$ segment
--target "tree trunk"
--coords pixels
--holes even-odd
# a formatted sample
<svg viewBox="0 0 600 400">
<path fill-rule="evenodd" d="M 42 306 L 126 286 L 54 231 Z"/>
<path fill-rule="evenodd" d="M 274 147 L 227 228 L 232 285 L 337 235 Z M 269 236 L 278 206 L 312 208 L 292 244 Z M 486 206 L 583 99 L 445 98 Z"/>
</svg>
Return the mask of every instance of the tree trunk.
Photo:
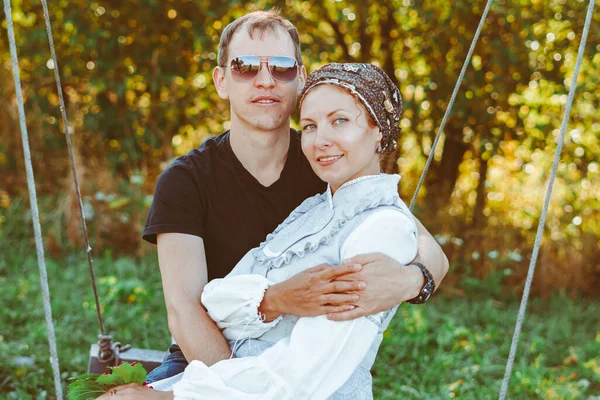
<svg viewBox="0 0 600 400">
<path fill-rule="evenodd" d="M 477 197 L 476 198 L 476 202 L 473 213 L 472 226 L 473 230 L 478 230 L 483 228 L 484 222 L 484 217 L 483 212 L 486 202 L 486 191 L 485 184 L 487 175 L 488 165 L 489 159 L 482 157 L 480 153 L 478 157 L 479 161 L 479 179 L 478 184 L 476 190 Z"/>
<path fill-rule="evenodd" d="M 341 25 L 332 18 L 326 8 L 322 6 L 321 10 L 321 14 L 324 20 L 328 22 L 333 29 L 336 42 L 340 47 L 342 49 L 344 62 L 350 62 L 354 58 L 350 56 L 350 49 L 348 45 L 345 40 L 344 34 L 341 30 Z"/>
<path fill-rule="evenodd" d="M 368 34 L 367 29 L 369 22 L 369 9 L 370 3 L 360 1 L 357 5 L 357 12 L 359 20 L 359 34 L 360 52 L 360 56 L 359 60 L 363 63 L 367 63 L 370 61 L 372 48 L 372 37 Z"/>
<path fill-rule="evenodd" d="M 441 161 L 434 167 L 430 174 L 428 181 L 426 198 L 429 209 L 437 211 L 445 209 L 448 205 L 459 174 L 459 167 L 469 146 L 462 141 L 462 127 L 449 121 L 445 128 L 446 138 L 445 137 L 443 152 Z"/>
<path fill-rule="evenodd" d="M 399 86 L 399 83 L 395 75 L 395 70 L 393 58 L 393 48 L 391 38 L 389 33 L 396 27 L 396 22 L 393 13 L 394 7 L 386 3 L 386 16 L 380 19 L 381 52 L 382 64 L 382 68 L 395 83 Z"/>
</svg>

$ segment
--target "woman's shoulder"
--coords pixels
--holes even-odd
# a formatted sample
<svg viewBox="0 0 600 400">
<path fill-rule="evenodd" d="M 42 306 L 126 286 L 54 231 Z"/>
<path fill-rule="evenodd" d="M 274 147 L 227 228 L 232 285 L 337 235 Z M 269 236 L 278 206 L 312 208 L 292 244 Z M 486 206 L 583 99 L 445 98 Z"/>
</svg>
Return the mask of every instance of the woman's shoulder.
<svg viewBox="0 0 600 400">
<path fill-rule="evenodd" d="M 327 199 L 322 193 L 308 198 L 304 201 L 270 234 L 266 238 L 258 247 L 252 250 L 255 261 L 263 265 L 274 265 L 278 267 L 289 262 L 293 254 L 304 256 L 305 251 L 295 252 L 288 251 L 285 255 L 287 249 L 288 250 L 302 238 L 313 235 L 323 230 L 331 220 L 333 216 L 333 212 L 327 204 Z"/>
<path fill-rule="evenodd" d="M 319 193 L 306 199 L 297 207 L 292 211 L 292 215 L 294 212 L 301 211 L 306 212 L 310 210 L 316 206 L 317 205 L 325 201 L 326 201 L 326 193 Z"/>
<path fill-rule="evenodd" d="M 395 259 L 402 264 L 407 264 L 416 256 L 418 245 L 418 231 L 414 217 L 397 206 L 381 207 L 374 210 L 362 220 L 348 236 L 341 247 L 340 254 L 342 259 L 350 258 L 356 255 L 379 252 L 387 255 Z"/>
<path fill-rule="evenodd" d="M 306 199 L 290 213 L 288 217 L 274 230 L 272 234 L 275 234 L 281 230 L 292 222 L 296 220 L 303 215 L 308 213 L 317 211 L 317 206 L 323 203 L 327 200 L 326 193 L 317 194 Z"/>
</svg>

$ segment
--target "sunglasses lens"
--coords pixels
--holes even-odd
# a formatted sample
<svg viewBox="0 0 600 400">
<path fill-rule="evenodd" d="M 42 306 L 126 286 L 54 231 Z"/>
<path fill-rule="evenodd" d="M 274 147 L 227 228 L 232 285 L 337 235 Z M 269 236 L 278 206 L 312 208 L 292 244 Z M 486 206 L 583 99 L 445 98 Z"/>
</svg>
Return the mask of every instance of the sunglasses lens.
<svg viewBox="0 0 600 400">
<path fill-rule="evenodd" d="M 260 69 L 260 59 L 256 56 L 241 56 L 234 58 L 231 62 L 231 70 L 233 78 L 236 80 L 244 81 L 253 79 L 257 74 Z"/>
<path fill-rule="evenodd" d="M 280 81 L 288 82 L 292 81 L 296 78 L 298 71 L 298 66 L 296 61 L 294 58 L 283 56 L 271 56 L 268 61 L 268 68 L 273 79 Z M 240 56 L 231 60 L 231 67 L 232 77 L 237 81 L 246 81 L 254 79 L 259 72 L 261 67 L 261 62 L 259 57 L 250 55 L 251 56 Z"/>
<path fill-rule="evenodd" d="M 280 56 L 272 56 L 269 60 L 269 67 L 272 77 L 276 80 L 288 82 L 293 80 L 296 78 L 298 71 L 297 63 L 295 59 L 290 57 Z"/>
</svg>

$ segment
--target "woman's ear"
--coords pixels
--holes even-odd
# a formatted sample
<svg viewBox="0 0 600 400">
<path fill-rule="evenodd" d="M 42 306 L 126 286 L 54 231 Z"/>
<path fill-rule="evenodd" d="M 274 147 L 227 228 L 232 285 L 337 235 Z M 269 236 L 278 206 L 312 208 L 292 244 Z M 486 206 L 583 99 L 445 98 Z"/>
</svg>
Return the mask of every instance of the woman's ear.
<svg viewBox="0 0 600 400">
<path fill-rule="evenodd" d="M 372 128 L 374 132 L 373 131 L 374 138 L 378 144 L 380 143 L 383 137 L 383 135 L 380 128 L 377 126 L 376 126 Z"/>
<path fill-rule="evenodd" d="M 376 153 L 380 153 L 382 145 L 381 143 L 383 136 L 381 132 L 381 130 L 378 126 L 370 128 L 372 136 L 373 135 L 375 150 Z"/>
<path fill-rule="evenodd" d="M 212 76 L 214 84 L 217 90 L 218 95 L 223 99 L 228 99 L 229 97 L 225 78 L 224 74 L 226 69 L 216 66 L 213 71 Z"/>
</svg>

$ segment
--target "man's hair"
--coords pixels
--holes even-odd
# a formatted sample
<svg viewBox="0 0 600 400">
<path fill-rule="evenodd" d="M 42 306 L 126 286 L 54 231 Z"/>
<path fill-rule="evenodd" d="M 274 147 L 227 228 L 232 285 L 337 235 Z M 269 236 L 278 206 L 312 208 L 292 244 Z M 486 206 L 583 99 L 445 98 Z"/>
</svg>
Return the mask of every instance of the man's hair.
<svg viewBox="0 0 600 400">
<path fill-rule="evenodd" d="M 272 9 L 267 11 L 258 11 L 247 14 L 235 20 L 226 26 L 221 35 L 218 47 L 218 66 L 226 66 L 228 57 L 228 52 L 230 43 L 235 33 L 242 27 L 246 28 L 251 39 L 255 33 L 262 37 L 267 32 L 276 32 L 277 27 L 282 27 L 288 32 L 294 44 L 295 50 L 295 57 L 299 65 L 303 64 L 301 55 L 299 34 L 295 26 L 281 15 L 280 9 Z"/>
</svg>

